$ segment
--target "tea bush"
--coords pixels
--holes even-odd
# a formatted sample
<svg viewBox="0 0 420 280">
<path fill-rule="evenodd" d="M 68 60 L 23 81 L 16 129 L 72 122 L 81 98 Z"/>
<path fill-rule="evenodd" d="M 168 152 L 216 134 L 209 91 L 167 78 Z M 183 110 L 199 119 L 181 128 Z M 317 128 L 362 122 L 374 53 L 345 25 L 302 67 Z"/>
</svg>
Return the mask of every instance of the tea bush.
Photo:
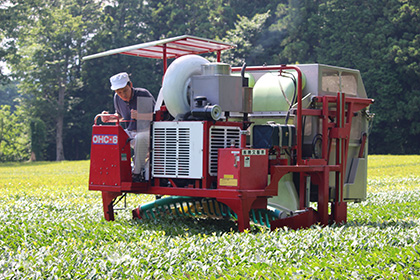
<svg viewBox="0 0 420 280">
<path fill-rule="evenodd" d="M 360 278 L 378 279 L 415 278 L 420 277 L 420 156 L 369 156 L 368 199 L 358 204 L 348 204 L 348 224 L 325 227 L 314 226 L 308 229 L 295 231 L 284 228 L 271 232 L 266 228 L 255 226 L 247 233 L 237 233 L 234 222 L 202 219 L 166 217 L 157 221 L 135 221 L 131 219 L 131 209 L 155 198 L 144 195 L 128 195 L 127 200 L 127 210 L 119 211 L 115 222 L 107 222 L 103 219 L 102 204 L 100 192 L 87 191 L 89 161 L 0 164 L 0 279 L 7 279 L 241 279 L 264 279 L 279 278 L 306 279 L 333 278 L 337 279 Z"/>
</svg>

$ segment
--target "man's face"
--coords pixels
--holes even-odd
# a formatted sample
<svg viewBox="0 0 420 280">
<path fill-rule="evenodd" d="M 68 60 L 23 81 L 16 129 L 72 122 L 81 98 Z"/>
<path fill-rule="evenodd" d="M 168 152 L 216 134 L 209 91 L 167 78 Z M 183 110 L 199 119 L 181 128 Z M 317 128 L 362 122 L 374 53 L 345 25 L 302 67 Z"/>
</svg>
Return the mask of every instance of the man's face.
<svg viewBox="0 0 420 280">
<path fill-rule="evenodd" d="M 132 91 L 131 83 L 129 83 L 123 88 L 122 88 L 115 90 L 115 91 L 121 99 L 127 102 L 131 99 Z"/>
</svg>

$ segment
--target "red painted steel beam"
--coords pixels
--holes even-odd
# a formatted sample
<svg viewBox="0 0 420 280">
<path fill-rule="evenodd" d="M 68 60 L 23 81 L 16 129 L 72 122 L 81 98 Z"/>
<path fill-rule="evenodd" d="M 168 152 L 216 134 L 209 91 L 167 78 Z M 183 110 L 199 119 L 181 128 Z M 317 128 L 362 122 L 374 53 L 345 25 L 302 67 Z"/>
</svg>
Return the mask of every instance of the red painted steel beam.
<svg viewBox="0 0 420 280">
<path fill-rule="evenodd" d="M 167 51 L 166 44 L 164 44 L 163 47 L 163 56 L 162 60 L 163 58 L 164 68 L 163 66 L 164 70 L 165 71 L 163 71 L 165 75 L 168 66 L 167 65 Z"/>
<path fill-rule="evenodd" d="M 367 137 L 367 133 L 363 133 L 363 135 L 361 141 L 360 149 L 359 151 L 358 158 L 362 158 L 363 156 L 366 143 Z"/>
<path fill-rule="evenodd" d="M 103 206 L 104 216 L 107 221 L 114 221 L 115 217 L 114 216 L 113 202 L 115 198 L 116 198 L 122 194 L 121 192 L 114 192 L 102 191 L 102 196 Z"/>
<path fill-rule="evenodd" d="M 271 222 L 270 223 L 270 228 L 271 230 L 275 230 L 277 228 L 287 227 L 293 229 L 309 228 L 310 226 L 319 222 L 319 214 L 312 208 L 307 208 L 306 211 L 299 213 L 296 215 L 282 219 L 275 220 Z"/>
<path fill-rule="evenodd" d="M 191 188 L 173 187 L 151 186 L 140 189 L 136 188 L 137 183 L 126 182 L 121 185 L 121 190 L 125 192 L 136 193 L 150 194 L 167 195 L 184 196 L 199 197 L 212 197 L 216 198 L 219 197 L 223 198 L 242 197 L 255 197 L 270 196 L 275 195 L 274 191 L 265 191 L 265 189 L 259 190 L 245 190 L 231 189 L 233 190 L 225 189 L 203 189 Z"/>
</svg>

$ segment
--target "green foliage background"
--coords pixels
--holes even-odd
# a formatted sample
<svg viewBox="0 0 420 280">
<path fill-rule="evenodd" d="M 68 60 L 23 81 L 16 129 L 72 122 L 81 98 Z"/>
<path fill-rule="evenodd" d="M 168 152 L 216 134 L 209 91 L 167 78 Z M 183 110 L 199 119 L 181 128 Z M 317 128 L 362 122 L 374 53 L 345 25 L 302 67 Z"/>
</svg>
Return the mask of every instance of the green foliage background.
<svg viewBox="0 0 420 280">
<path fill-rule="evenodd" d="M 347 225 L 324 227 L 314 226 L 309 229 L 293 231 L 285 228 L 271 232 L 255 225 L 249 233 L 238 233 L 233 222 L 198 219 L 167 218 L 157 221 L 132 221 L 130 215 L 131 209 L 155 197 L 131 194 L 127 200 L 127 209 L 118 212 L 115 222 L 104 221 L 100 192 L 87 191 L 89 161 L 76 161 L 0 164 L 0 279 L 7 279 L 162 279 L 274 279 L 418 279 L 420 275 L 420 178 L 418 170 L 420 156 L 370 156 L 368 174 L 368 199 L 360 204 L 349 204 Z"/>
<path fill-rule="evenodd" d="M 298 0 L 260 0 L 245 4 L 238 0 L 174 0 L 154 1 L 120 0 L 102 2 L 93 0 L 60 0 L 56 1 L 26 0 L 0 0 L 0 62 L 7 63 L 11 73 L 7 73 L 2 68 L 0 78 L 2 83 L 9 83 L 8 88 L 1 87 L 0 104 L 21 106 L 28 119 L 39 119 L 46 125 L 45 136 L 46 142 L 39 157 L 48 160 L 85 159 L 89 156 L 91 127 L 94 115 L 104 110 L 113 110 L 112 97 L 108 77 L 123 70 L 130 73 L 135 86 L 148 88 L 156 97 L 161 84 L 162 62 L 158 60 L 135 58 L 119 55 L 81 62 L 83 56 L 119 47 L 186 34 L 232 42 L 238 45 L 237 49 L 223 53 L 223 60 L 236 66 L 245 62 L 249 65 L 309 63 L 321 63 L 360 69 L 368 95 L 376 100 L 370 111 L 376 114 L 370 137 L 370 152 L 377 154 L 418 154 L 420 150 L 420 7 L 419 1 L 399 0 L 339 0 L 318 1 Z M 32 140 L 31 129 L 26 129 L 27 137 Z M 15 84 L 18 91 L 18 100 L 14 94 Z M 30 151 L 23 157 L 28 160 Z M 29 127 L 29 121 L 23 121 Z"/>
</svg>

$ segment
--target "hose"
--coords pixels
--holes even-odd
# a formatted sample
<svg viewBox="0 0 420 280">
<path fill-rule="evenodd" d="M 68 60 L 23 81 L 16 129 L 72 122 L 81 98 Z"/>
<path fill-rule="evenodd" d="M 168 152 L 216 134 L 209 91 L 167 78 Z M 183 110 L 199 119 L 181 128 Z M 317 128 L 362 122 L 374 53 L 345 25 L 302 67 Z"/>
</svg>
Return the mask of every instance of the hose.
<svg viewBox="0 0 420 280">
<path fill-rule="evenodd" d="M 289 108 L 287 113 L 286 116 L 285 120 L 285 124 L 288 124 L 288 120 L 290 116 L 290 112 L 293 105 L 296 101 L 297 97 L 297 83 L 296 79 L 294 75 L 288 72 L 283 72 L 280 74 L 284 77 L 289 78 L 293 81 L 294 85 L 294 93 L 292 99 L 292 100 L 293 101 L 289 102 L 286 97 L 286 101 L 287 100 L 289 104 Z M 281 88 L 282 92 L 284 90 Z M 283 93 L 283 95 L 285 95 L 284 92 Z"/>
</svg>

